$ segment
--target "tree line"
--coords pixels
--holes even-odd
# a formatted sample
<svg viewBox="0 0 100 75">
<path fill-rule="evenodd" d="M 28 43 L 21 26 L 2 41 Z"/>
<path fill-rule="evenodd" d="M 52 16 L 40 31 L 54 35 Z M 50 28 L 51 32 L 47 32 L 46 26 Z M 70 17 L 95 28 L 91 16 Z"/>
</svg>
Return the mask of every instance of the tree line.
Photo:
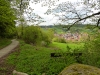
<svg viewBox="0 0 100 75">
<path fill-rule="evenodd" d="M 0 37 L 10 37 L 17 36 L 26 40 L 26 36 L 25 38 L 26 33 L 28 30 L 27 28 L 31 29 L 30 28 L 31 26 L 29 27 L 27 27 L 29 26 L 25 27 L 25 18 L 22 16 L 20 15 L 23 15 L 24 12 L 27 12 L 28 9 L 29 9 L 32 10 L 26 6 L 30 4 L 26 3 L 28 4 L 25 4 L 25 6 L 26 7 L 22 8 L 24 6 L 23 2 L 22 1 L 24 0 L 21 0 L 21 3 L 20 0 L 14 0 L 17 2 L 14 4 L 13 0 L 0 0 Z M 73 12 L 71 13 L 76 15 L 77 16 L 69 17 L 70 16 L 63 14 L 62 16 L 64 17 L 60 17 L 60 15 L 58 15 L 59 19 L 58 21 L 62 20 L 63 21 L 75 20 L 72 25 L 63 27 L 65 28 L 67 27 L 69 29 L 78 22 L 92 17 L 96 17 L 97 21 L 95 22 L 97 22 L 97 26 L 99 26 L 99 22 L 100 22 L 99 18 L 100 14 L 99 9 L 99 2 L 98 0 L 94 1 L 94 4 L 91 0 L 85 1 L 87 0 L 83 0 L 82 4 L 84 5 L 84 9 L 86 5 L 88 8 L 89 9 L 85 10 L 86 13 L 84 14 L 79 13 L 79 10 L 75 9 L 73 10 L 75 11 L 71 10 L 75 7 L 74 6 L 72 3 L 68 2 L 63 3 L 59 4 L 58 4 L 57 8 L 51 9 L 51 13 L 55 12 L 56 13 L 54 13 L 56 17 L 57 15 L 57 13 L 61 13 L 66 12 L 64 13 L 69 13 Z M 38 33 L 39 31 L 39 34 L 41 33 L 41 29 L 40 31 L 37 26 L 32 26 L 32 28 L 34 29 L 29 30 L 31 31 L 32 34 L 31 36 L 34 35 L 33 37 L 35 38 L 36 36 L 35 32 L 37 32 Z M 49 5 L 45 5 L 43 6 L 48 6 L 48 7 L 54 6 L 55 3 L 56 5 L 56 1 L 50 1 L 48 2 L 47 0 L 42 2 L 45 3 L 43 4 L 49 3 Z M 20 33 L 21 31 L 20 37 L 19 34 L 18 30 L 17 30 L 15 25 L 16 23 L 16 21 L 20 21 L 19 22 L 21 26 Z M 94 13 L 93 13 L 90 15 L 88 15 L 88 14 L 93 11 L 88 11 L 92 8 L 94 8 L 98 10 L 98 12 Z M 34 3 L 38 3 L 42 1 L 39 0 L 37 1 L 33 1 Z M 36 30 L 34 28 L 36 28 L 38 29 L 34 32 L 32 31 L 31 30 Z M 61 11 L 60 12 L 56 12 L 56 9 L 57 10 Z M 77 6 L 81 4 L 77 4 L 78 2 L 75 5 Z M 41 20 L 41 17 L 37 15 L 37 18 L 38 16 Z M 48 14 L 49 12 L 50 11 L 45 12 Z M 33 20 L 31 17 L 31 20 L 35 21 L 37 20 Z M 43 33 L 43 35 L 46 35 L 46 33 Z M 19 11 L 22 10 L 21 12 L 16 12 Z M 31 12 L 28 12 L 29 13 L 31 14 Z M 51 8 L 47 9 L 49 10 Z M 80 10 L 81 12 L 83 11 L 81 10 Z M 96 4 L 97 2 L 97 6 Z M 15 5 L 15 9 L 14 7 Z M 42 35 L 40 35 L 38 35 L 40 36 Z M 19 5 L 21 6 L 18 6 Z M 86 15 L 87 14 L 87 17 Z M 30 15 L 29 16 L 30 18 Z"/>
<path fill-rule="evenodd" d="M 10 2 L 7 0 L 0 0 L 0 37 L 12 37 L 12 35 L 14 35 L 16 31 L 15 30 L 15 21 L 16 17 L 13 10 L 11 9 Z"/>
</svg>

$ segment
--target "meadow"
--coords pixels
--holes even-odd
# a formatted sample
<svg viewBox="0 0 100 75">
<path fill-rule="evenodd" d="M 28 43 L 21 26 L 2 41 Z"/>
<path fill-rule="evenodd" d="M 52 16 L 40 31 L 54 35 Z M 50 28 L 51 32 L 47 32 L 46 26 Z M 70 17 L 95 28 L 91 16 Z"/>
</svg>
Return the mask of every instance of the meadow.
<svg viewBox="0 0 100 75">
<path fill-rule="evenodd" d="M 53 42 L 51 46 L 47 47 L 39 46 L 33 46 L 22 41 L 20 41 L 20 48 L 18 52 L 15 52 L 10 55 L 6 60 L 6 64 L 15 66 L 15 70 L 27 73 L 30 75 L 42 75 L 44 73 L 47 75 L 57 75 L 67 66 L 68 66 L 73 63 L 77 63 L 77 62 L 74 56 L 70 56 L 58 57 L 51 57 L 50 54 L 53 53 L 59 52 L 63 52 L 63 48 L 65 52 L 66 48 L 66 44 L 59 43 Z M 72 43 L 68 44 L 70 48 L 75 49 L 73 48 L 79 47 L 79 48 L 81 47 L 80 43 L 78 47 L 77 43 L 75 47 L 75 44 L 71 44 L 73 45 L 70 44 Z M 61 46 L 61 50 L 60 48 Z"/>
<path fill-rule="evenodd" d="M 58 48 L 62 50 L 61 51 L 65 52 L 69 50 L 69 48 L 72 53 L 76 48 L 77 50 L 80 49 L 80 50 L 84 47 L 84 43 L 75 42 L 77 43 L 70 42 L 68 43 L 63 43 L 53 42 L 52 45 L 53 46 Z M 67 50 L 67 48 L 68 48 L 68 49 Z"/>
</svg>

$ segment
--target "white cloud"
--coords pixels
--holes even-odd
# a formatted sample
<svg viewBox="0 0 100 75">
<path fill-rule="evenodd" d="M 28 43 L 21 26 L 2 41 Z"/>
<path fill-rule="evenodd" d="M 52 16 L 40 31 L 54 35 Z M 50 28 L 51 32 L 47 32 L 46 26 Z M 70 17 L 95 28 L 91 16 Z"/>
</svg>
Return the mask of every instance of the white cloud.
<svg viewBox="0 0 100 75">
<path fill-rule="evenodd" d="M 52 25 L 56 23 L 58 18 L 51 15 L 50 14 L 48 19 L 48 17 L 44 18 L 47 19 L 46 22 L 41 23 L 40 25 Z"/>
<path fill-rule="evenodd" d="M 35 13 L 42 17 L 43 19 L 44 17 L 44 21 L 47 21 L 40 24 L 41 25 L 51 25 L 57 22 L 58 18 L 57 17 L 53 17 L 55 16 L 50 14 L 50 15 L 43 14 L 46 12 L 48 8 L 47 6 L 43 6 L 42 8 L 41 4 L 43 3 L 37 3 L 37 4 L 30 2 L 30 7 L 34 9 L 33 13 Z M 71 2 L 75 2 L 79 0 L 58 0 L 60 1 L 56 2 L 56 4 L 61 4 L 59 3 L 70 1 Z M 55 6 L 51 7 L 54 8 L 54 7 Z"/>
<path fill-rule="evenodd" d="M 41 4 L 41 3 L 36 4 L 32 3 L 30 3 L 30 7 L 34 9 L 33 13 L 35 13 L 42 17 L 44 20 L 45 21 L 47 21 L 40 24 L 41 25 L 50 25 L 54 24 L 57 20 L 58 19 L 53 17 L 55 16 L 51 14 L 50 15 L 44 14 L 48 9 L 48 7 L 46 6 L 42 7 Z"/>
</svg>

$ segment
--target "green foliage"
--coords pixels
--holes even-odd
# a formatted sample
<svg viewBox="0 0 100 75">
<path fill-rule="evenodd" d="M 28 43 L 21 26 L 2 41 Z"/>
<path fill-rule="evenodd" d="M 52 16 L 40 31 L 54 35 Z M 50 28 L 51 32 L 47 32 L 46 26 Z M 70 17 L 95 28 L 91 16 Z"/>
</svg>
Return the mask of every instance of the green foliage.
<svg viewBox="0 0 100 75">
<path fill-rule="evenodd" d="M 10 44 L 11 42 L 11 40 L 9 39 L 4 38 L 0 38 L 0 49 L 1 49 Z"/>
<path fill-rule="evenodd" d="M 100 67 L 100 35 L 98 35 L 98 36 L 93 39 L 94 40 L 88 41 L 85 45 L 84 52 L 82 57 L 83 63 L 95 66 Z"/>
<path fill-rule="evenodd" d="M 86 27 L 86 29 L 91 29 L 91 30 L 95 28 L 95 25 L 87 24 Z"/>
<path fill-rule="evenodd" d="M 22 34 L 21 36 L 22 30 L 22 25 L 20 25 L 16 27 L 17 34 L 17 38 L 20 39 L 22 38 Z M 23 28 L 24 28 L 24 27 L 23 26 Z"/>
<path fill-rule="evenodd" d="M 26 43 L 31 43 L 36 44 L 41 42 L 42 40 L 42 33 L 39 27 L 35 26 L 28 26 L 24 28 L 23 36 L 23 40 L 24 39 Z"/>
<path fill-rule="evenodd" d="M 80 49 L 80 50 L 84 47 L 84 43 L 62 43 L 54 42 L 51 44 L 55 47 L 59 48 L 63 51 L 65 52 L 68 51 L 72 52 L 76 49 Z"/>
<path fill-rule="evenodd" d="M 5 0 L 0 0 L 0 36 L 3 37 L 8 37 L 12 35 L 13 33 L 14 35 L 15 25 L 15 21 L 14 23 L 15 18 L 14 13 L 11 8 L 10 5 L 9 1 Z"/>
<path fill-rule="evenodd" d="M 62 43 L 66 43 L 66 40 L 62 38 L 57 37 L 52 40 L 55 42 Z"/>
<path fill-rule="evenodd" d="M 41 45 L 41 44 L 45 46 L 47 46 L 51 43 L 53 35 L 53 32 L 50 30 L 49 30 L 45 32 L 39 27 L 37 26 L 26 26 L 25 28 L 24 26 L 23 37 L 24 41 L 27 43 L 29 43 Z M 19 34 L 20 34 L 20 33 L 19 32 Z"/>
<path fill-rule="evenodd" d="M 76 61 L 73 56 L 66 56 L 62 58 L 62 57 L 55 58 L 51 57 L 50 58 L 50 53 L 54 52 L 58 52 L 60 51 L 56 51 L 52 48 L 48 48 L 39 46 L 34 46 L 27 44 L 25 44 L 22 40 L 20 43 L 20 52 L 18 53 L 14 53 L 9 56 L 6 60 L 7 60 L 6 63 L 12 65 L 16 66 L 15 67 L 15 70 L 27 73 L 30 75 L 42 75 L 44 73 L 47 75 L 58 75 L 64 67 L 69 65 L 73 63 L 76 63 Z"/>
<path fill-rule="evenodd" d="M 51 43 L 54 36 L 54 31 L 51 29 L 49 29 L 45 31 L 42 30 L 42 37 L 43 39 L 42 40 L 46 42 L 46 45 L 44 46 L 47 46 Z"/>
</svg>

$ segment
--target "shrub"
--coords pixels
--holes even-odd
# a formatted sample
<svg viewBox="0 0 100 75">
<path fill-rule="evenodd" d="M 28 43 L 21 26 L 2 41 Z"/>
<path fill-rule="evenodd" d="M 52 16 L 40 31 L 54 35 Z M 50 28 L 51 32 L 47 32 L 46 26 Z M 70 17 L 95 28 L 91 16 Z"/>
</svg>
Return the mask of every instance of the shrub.
<svg viewBox="0 0 100 75">
<path fill-rule="evenodd" d="M 36 44 L 41 42 L 42 38 L 42 34 L 40 28 L 36 26 L 29 26 L 25 27 L 23 34 L 23 38 L 26 43 L 31 43 Z"/>
<path fill-rule="evenodd" d="M 56 37 L 56 38 L 53 39 L 54 42 L 65 43 L 66 43 L 66 40 L 65 39 Z"/>
<path fill-rule="evenodd" d="M 24 28 L 23 35 L 23 39 L 25 42 L 31 44 L 29 43 L 33 44 L 37 45 L 35 44 L 39 45 L 46 46 L 50 44 L 52 39 L 51 37 L 51 33 L 50 35 L 48 31 L 47 32 L 43 32 L 43 31 L 40 27 L 36 26 L 27 26 Z"/>
<path fill-rule="evenodd" d="M 43 36 L 42 34 L 42 41 L 43 39 L 42 44 L 42 46 L 44 41 L 44 46 L 48 46 L 51 42 L 52 39 L 50 38 L 48 34 L 50 33 L 42 32 Z"/>
<path fill-rule="evenodd" d="M 100 37 L 99 39 L 100 35 L 96 36 L 98 37 L 94 37 L 96 38 L 91 41 L 88 41 L 85 45 L 84 52 L 82 57 L 82 61 L 84 64 L 88 64 L 93 66 L 100 67 Z"/>
<path fill-rule="evenodd" d="M 45 43 L 45 46 L 48 46 L 51 42 L 54 36 L 54 30 L 49 28 L 45 31 L 42 30 L 43 35 L 43 39 Z"/>
</svg>

